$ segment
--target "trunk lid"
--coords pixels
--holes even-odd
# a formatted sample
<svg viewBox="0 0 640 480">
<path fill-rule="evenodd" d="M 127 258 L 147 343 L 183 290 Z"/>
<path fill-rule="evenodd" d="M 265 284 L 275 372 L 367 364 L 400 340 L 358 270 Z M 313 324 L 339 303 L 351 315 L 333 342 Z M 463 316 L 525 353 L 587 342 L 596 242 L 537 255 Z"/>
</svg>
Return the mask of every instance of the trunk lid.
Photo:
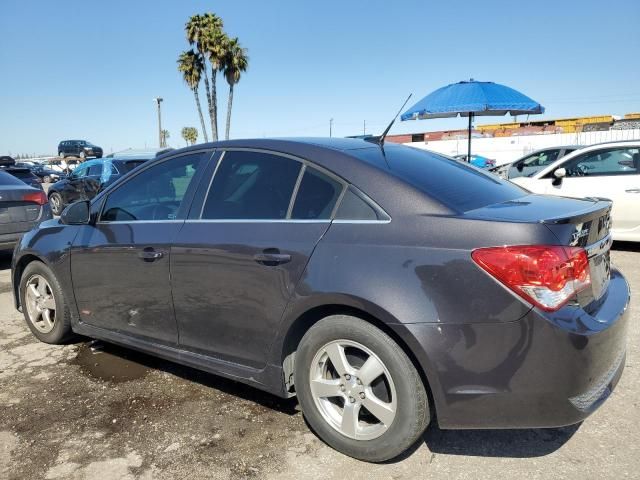
<svg viewBox="0 0 640 480">
<path fill-rule="evenodd" d="M 577 295 L 576 301 L 581 307 L 590 312 L 596 309 L 605 296 L 610 281 L 610 250 L 612 242 L 610 232 L 611 220 L 610 216 L 612 204 L 609 200 L 594 198 L 579 199 L 531 194 L 520 198 L 468 212 L 465 216 L 479 219 L 520 223 L 540 223 L 550 230 L 558 240 L 559 245 L 574 247 L 581 247 L 586 250 L 589 261 L 591 284 L 590 288 L 580 291 Z"/>
<path fill-rule="evenodd" d="M 6 234 L 23 232 L 31 229 L 40 216 L 42 207 L 36 203 L 22 200 L 25 195 L 38 192 L 39 191 L 26 185 L 22 186 L 16 185 L 6 185 L 0 188 L 0 234 Z"/>
</svg>

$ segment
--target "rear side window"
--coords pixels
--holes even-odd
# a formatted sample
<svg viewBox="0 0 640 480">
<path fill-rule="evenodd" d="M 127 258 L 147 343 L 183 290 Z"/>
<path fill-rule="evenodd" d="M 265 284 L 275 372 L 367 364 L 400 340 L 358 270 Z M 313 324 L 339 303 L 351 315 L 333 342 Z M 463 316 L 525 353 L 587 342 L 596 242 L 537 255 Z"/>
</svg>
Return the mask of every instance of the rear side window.
<svg viewBox="0 0 640 480">
<path fill-rule="evenodd" d="M 352 188 L 349 188 L 343 198 L 335 218 L 338 220 L 378 220 L 379 218 L 375 209 L 368 203 L 353 191 Z"/>
<path fill-rule="evenodd" d="M 297 161 L 282 156 L 258 152 L 238 151 L 226 151 L 212 181 L 202 214 L 202 219 L 286 219 L 291 198 L 302 164 Z"/>
<path fill-rule="evenodd" d="M 87 176 L 94 176 L 96 177 L 101 176 L 102 172 L 102 164 L 96 164 L 94 165 L 90 165 L 88 169 Z"/>
<path fill-rule="evenodd" d="M 457 212 L 463 212 L 523 197 L 528 192 L 516 185 L 488 172 L 484 172 L 452 159 L 430 151 L 398 145 L 385 145 L 383 157 L 381 148 L 372 148 L 356 150 L 349 152 L 355 156 L 374 165 L 388 165 L 391 173 L 424 193 L 428 196 Z"/>
<path fill-rule="evenodd" d="M 144 160 L 129 160 L 131 161 L 126 161 L 119 163 L 119 168 L 124 172 L 122 173 L 127 173 L 129 172 L 138 166 L 144 163 Z"/>
<path fill-rule="evenodd" d="M 297 192 L 295 203 L 291 215 L 291 219 L 330 219 L 336 203 L 342 191 L 343 185 L 339 182 L 313 168 L 307 167 L 305 171 Z"/>
</svg>

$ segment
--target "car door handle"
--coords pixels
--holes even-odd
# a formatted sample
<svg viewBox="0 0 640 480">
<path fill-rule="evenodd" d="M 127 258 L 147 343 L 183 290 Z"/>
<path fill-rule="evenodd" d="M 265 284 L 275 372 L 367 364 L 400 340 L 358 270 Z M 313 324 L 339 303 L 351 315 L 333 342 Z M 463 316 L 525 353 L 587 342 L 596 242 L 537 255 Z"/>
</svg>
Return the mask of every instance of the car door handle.
<svg viewBox="0 0 640 480">
<path fill-rule="evenodd" d="M 163 258 L 165 252 L 161 251 L 157 251 L 150 247 L 147 247 L 138 253 L 138 257 L 147 262 L 151 262 Z"/>
<path fill-rule="evenodd" d="M 255 254 L 253 258 L 258 263 L 263 264 L 267 266 L 274 266 L 285 263 L 291 261 L 291 255 L 287 254 L 282 254 L 279 250 L 275 249 L 267 249 L 261 253 Z"/>
<path fill-rule="evenodd" d="M 640 188 L 636 188 L 632 189 L 627 189 L 626 192 L 629 193 L 640 193 Z"/>
</svg>

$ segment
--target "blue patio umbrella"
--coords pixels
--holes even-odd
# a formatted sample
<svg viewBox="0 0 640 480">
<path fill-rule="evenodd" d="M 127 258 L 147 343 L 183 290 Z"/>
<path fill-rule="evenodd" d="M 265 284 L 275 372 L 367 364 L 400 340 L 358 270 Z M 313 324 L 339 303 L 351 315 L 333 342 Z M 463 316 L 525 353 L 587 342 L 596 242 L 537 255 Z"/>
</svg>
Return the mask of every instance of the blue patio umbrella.
<svg viewBox="0 0 640 480">
<path fill-rule="evenodd" d="M 525 95 L 509 87 L 492 82 L 482 82 L 471 79 L 467 81 L 463 81 L 445 86 L 432 92 L 407 110 L 401 117 L 402 121 L 419 119 L 444 118 L 460 116 L 469 118 L 468 127 L 468 149 L 467 162 L 471 157 L 471 133 L 473 116 L 501 116 L 509 113 L 514 116 L 524 114 L 540 114 L 544 112 L 544 107 Z"/>
</svg>

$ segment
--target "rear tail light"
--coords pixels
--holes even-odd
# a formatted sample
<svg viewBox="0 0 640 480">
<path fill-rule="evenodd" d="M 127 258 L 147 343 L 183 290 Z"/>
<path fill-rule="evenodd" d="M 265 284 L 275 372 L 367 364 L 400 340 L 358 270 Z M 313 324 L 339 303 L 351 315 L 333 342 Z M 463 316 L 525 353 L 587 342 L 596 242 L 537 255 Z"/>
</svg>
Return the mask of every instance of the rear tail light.
<svg viewBox="0 0 640 480">
<path fill-rule="evenodd" d="M 495 278 L 526 300 L 547 311 L 557 310 L 578 292 L 588 287 L 591 283 L 588 258 L 585 249 L 577 247 L 537 245 L 533 246 L 508 246 L 476 249 L 472 253 L 472 257 L 475 262 Z"/>
<path fill-rule="evenodd" d="M 35 203 L 39 205 L 43 205 L 47 203 L 48 203 L 48 199 L 45 193 L 41 191 L 37 191 L 39 192 L 28 193 L 23 196 L 22 200 L 25 201 Z"/>
</svg>

